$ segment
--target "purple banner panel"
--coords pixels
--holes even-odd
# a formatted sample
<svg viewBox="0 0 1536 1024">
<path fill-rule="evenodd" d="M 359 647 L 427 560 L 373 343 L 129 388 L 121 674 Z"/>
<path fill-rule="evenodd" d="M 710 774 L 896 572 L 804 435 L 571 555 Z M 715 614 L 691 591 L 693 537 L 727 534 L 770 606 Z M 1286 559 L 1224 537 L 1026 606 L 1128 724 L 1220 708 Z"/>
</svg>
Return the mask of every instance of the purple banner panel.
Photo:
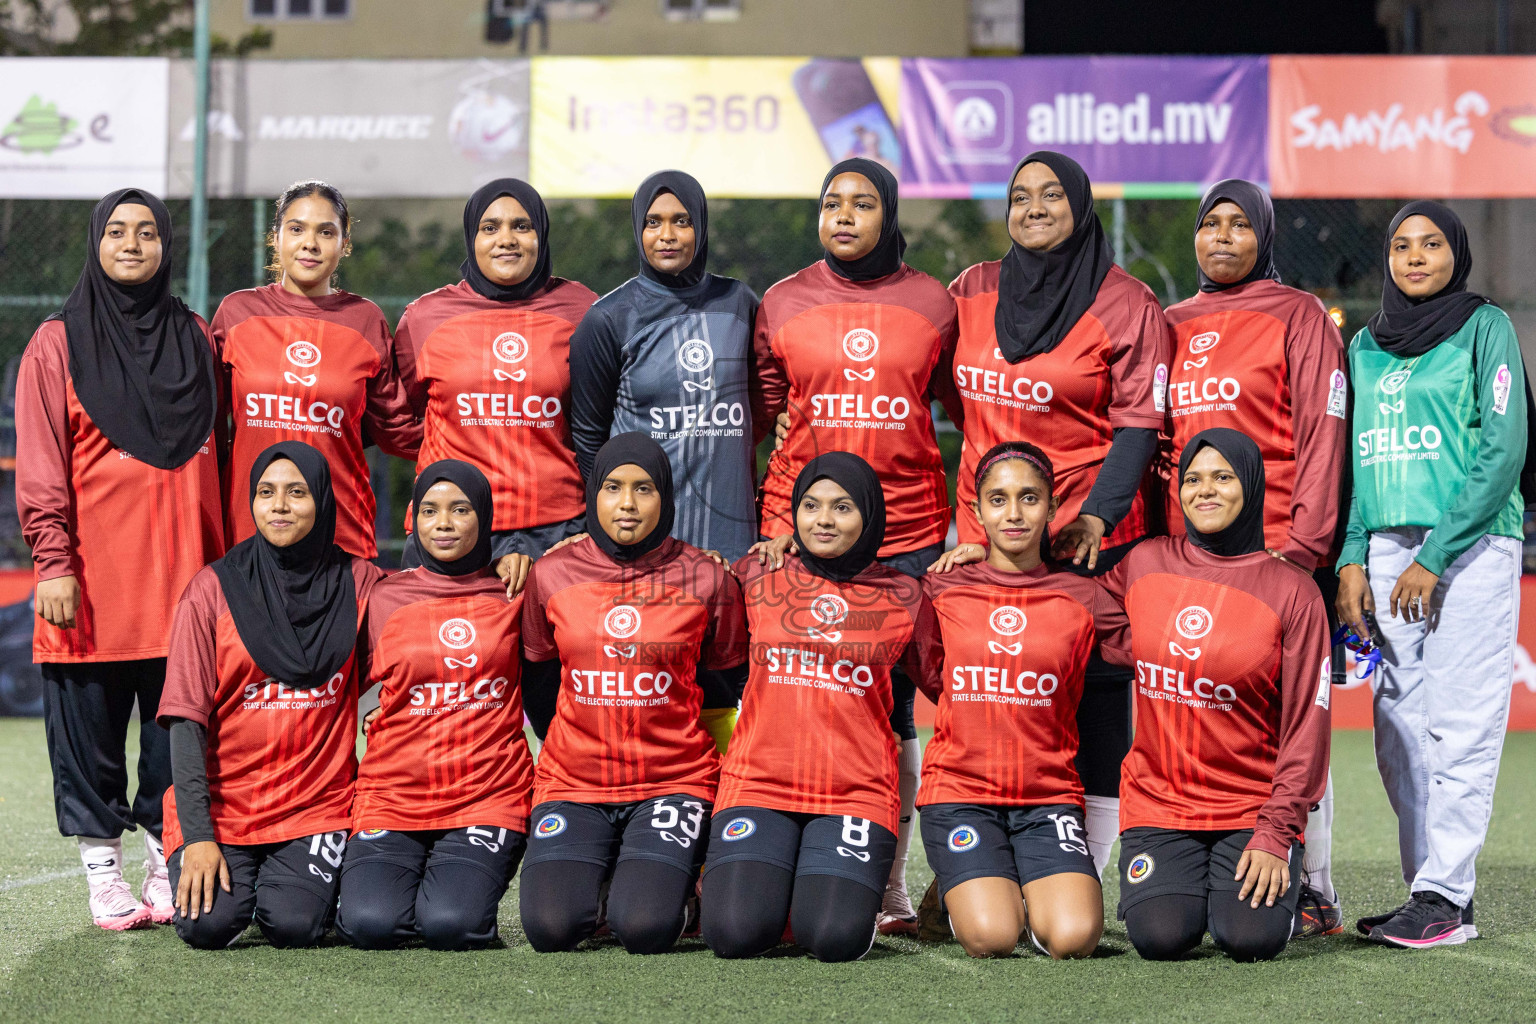
<svg viewBox="0 0 1536 1024">
<path fill-rule="evenodd" d="M 1009 174 L 1018 159 L 1040 148 L 1061 151 L 1080 161 L 1095 184 L 1180 184 L 1185 192 L 1230 176 L 1267 182 L 1268 59 L 1264 57 L 1199 58 L 1161 57 L 1065 57 L 1033 58 L 903 59 L 900 122 L 904 146 L 903 193 L 916 197 L 1002 197 Z"/>
</svg>

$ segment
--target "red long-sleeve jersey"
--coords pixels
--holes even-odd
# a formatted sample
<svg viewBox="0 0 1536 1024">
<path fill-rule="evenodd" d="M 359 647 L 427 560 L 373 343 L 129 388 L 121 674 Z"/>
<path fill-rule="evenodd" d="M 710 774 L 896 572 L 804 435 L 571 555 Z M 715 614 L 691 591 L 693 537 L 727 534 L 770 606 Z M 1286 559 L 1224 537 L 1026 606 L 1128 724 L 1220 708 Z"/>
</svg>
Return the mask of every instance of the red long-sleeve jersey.
<svg viewBox="0 0 1536 1024">
<path fill-rule="evenodd" d="M 266 675 L 251 658 L 234 623 L 216 571 L 210 566 L 197 573 L 177 606 L 158 717 L 164 726 L 174 717 L 198 722 L 208 730 L 206 760 L 212 822 L 218 842 L 242 845 L 274 843 L 349 827 L 356 771 L 358 664 L 355 655 L 323 685 L 300 689 Z M 351 565 L 360 622 L 367 611 L 368 599 L 384 571 L 357 557 Z M 168 855 L 182 844 L 173 786 L 165 794 L 164 846 Z"/>
<path fill-rule="evenodd" d="M 984 563 L 973 563 L 944 574 L 929 574 L 922 582 L 939 621 L 943 660 L 938 673 L 923 680 L 920 688 L 937 704 L 935 732 L 925 751 L 917 805 L 956 803 L 1011 806 L 1083 803 L 1083 787 L 1074 762 L 1079 744 L 1076 718 L 1088 658 L 1100 636 L 1124 645 L 1125 613 L 1093 580 L 1043 567 L 1027 573 L 1002 572 Z"/>
<path fill-rule="evenodd" d="M 744 588 L 751 645 L 750 670 L 739 719 L 722 770 L 716 813 L 733 806 L 758 806 L 793 813 L 840 814 L 866 818 L 896 832 L 900 811 L 896 738 L 888 721 L 893 707 L 890 670 L 900 663 L 914 680 L 927 677 L 938 658 L 936 620 L 918 581 L 877 563 L 847 582 L 833 582 L 809 573 L 793 554 L 779 571 L 768 571 L 751 555 L 735 564 Z"/>
<path fill-rule="evenodd" d="M 434 830 L 493 825 L 526 833 L 533 773 L 532 761 L 524 735 L 520 680 L 522 594 L 509 601 L 503 584 L 489 570 L 455 578 L 418 568 L 396 574 L 381 582 L 371 596 L 367 623 L 368 685 L 380 684 L 381 715 L 372 725 L 358 775 L 352 829 Z"/>
<path fill-rule="evenodd" d="M 1339 330 L 1316 296 L 1269 279 L 1212 293 L 1202 292 L 1169 308 L 1166 314 L 1175 334 L 1175 352 L 1169 371 L 1169 432 L 1172 438 L 1170 485 L 1167 493 L 1169 533 L 1182 536 L 1184 529 L 1176 467 L 1185 445 L 1198 431 L 1219 426 L 1240 430 L 1259 444 L 1265 467 L 1265 533 L 1267 545 L 1310 571 L 1326 558 L 1333 544 L 1339 513 L 1347 430 L 1344 349 Z"/>
<path fill-rule="evenodd" d="M 1105 659 L 1135 666 L 1137 726 L 1133 746 L 1121 769 L 1121 829 L 1144 826 L 1195 831 L 1255 829 L 1249 846 L 1284 858 L 1303 831 L 1309 808 L 1323 796 L 1329 759 L 1331 678 L 1327 618 L 1320 593 L 1308 574 L 1264 552 L 1229 558 L 1215 556 L 1181 538 L 1162 537 L 1141 543 L 1099 582 L 1126 610 L 1131 630 L 1129 651 L 1105 644 Z"/>
<path fill-rule="evenodd" d="M 597 295 L 582 284 L 554 277 L 542 291 L 525 301 L 508 303 L 487 299 L 462 282 L 426 294 L 405 308 L 394 336 L 395 359 L 415 412 L 425 420 L 417 471 L 440 459 L 459 459 L 479 467 L 490 479 L 494 498 L 494 530 L 514 530 L 568 520 L 584 513 L 584 494 L 568 420 L 571 398 L 570 337 Z"/>
<path fill-rule="evenodd" d="M 999 442 L 1026 441 L 1038 445 L 1051 459 L 1055 474 L 1055 494 L 1062 500 L 1056 523 L 1064 525 L 1074 521 L 1092 490 L 1118 427 L 1163 429 L 1170 340 L 1162 310 L 1148 287 L 1118 267 L 1111 267 L 1091 306 L 1053 350 L 1010 364 L 1001 357 L 994 321 L 998 297 L 1000 261 L 989 261 L 970 266 L 950 286 L 959 314 L 959 340 L 952 370 L 963 410 L 963 445 L 957 481 L 958 531 L 961 542 L 986 544 L 985 534 L 967 507 L 976 498 L 974 477 L 979 457 Z M 1138 493 L 1129 510 L 1104 541 L 1105 548 L 1132 541 L 1148 533 L 1147 495 Z"/>
<path fill-rule="evenodd" d="M 181 467 L 163 471 L 117 449 L 89 418 L 76 395 L 68 369 L 68 341 L 62 320 L 41 324 L 25 350 L 18 369 L 15 405 L 16 433 L 15 499 L 24 538 L 31 548 L 37 582 L 74 575 L 82 590 L 75 628 L 62 630 L 36 617 L 33 626 L 33 657 L 39 663 L 98 662 L 164 657 L 177 600 L 197 571 L 224 552 L 224 531 L 215 435 Z"/>
<path fill-rule="evenodd" d="M 421 443 L 421 428 L 395 370 L 389 328 L 380 310 L 370 300 L 342 291 L 317 299 L 304 298 L 273 284 L 227 295 L 214 316 L 212 335 L 233 417 L 233 445 L 226 485 L 227 536 L 233 545 L 255 533 L 249 498 L 249 470 L 262 449 L 283 440 L 301 440 L 320 450 L 330 465 L 338 509 L 336 543 L 351 554 L 370 559 L 376 555 L 375 502 L 364 452 L 365 436 L 390 454 L 414 460 Z"/>
<path fill-rule="evenodd" d="M 534 803 L 561 800 L 595 803 L 623 803 L 679 793 L 714 801 L 720 761 L 713 741 L 700 722 L 702 692 L 696 678 L 698 668 L 725 669 L 740 666 L 746 658 L 745 624 L 739 585 L 723 568 L 692 546 L 669 537 L 661 546 L 628 564 L 615 563 L 588 538 L 545 556 L 535 564 L 523 594 L 523 644 L 529 661 L 561 660 L 561 679 L 555 714 L 536 765 Z"/>
<path fill-rule="evenodd" d="M 759 431 L 771 430 L 777 415 L 788 408 L 791 426 L 783 446 L 770 457 L 763 485 L 762 534 L 772 537 L 794 532 L 789 503 L 797 474 L 811 458 L 828 451 L 847 451 L 865 458 L 880 476 L 887 506 L 887 525 L 880 556 L 885 557 L 941 543 L 947 534 L 950 511 L 943 468 L 929 402 L 936 397 L 957 417 L 947 372 L 955 337 L 955 305 L 938 281 L 908 266 L 875 281 L 855 282 L 839 277 L 821 261 L 772 286 L 765 294 L 755 323 L 754 346 L 761 388 L 754 396 L 754 424 Z"/>
</svg>

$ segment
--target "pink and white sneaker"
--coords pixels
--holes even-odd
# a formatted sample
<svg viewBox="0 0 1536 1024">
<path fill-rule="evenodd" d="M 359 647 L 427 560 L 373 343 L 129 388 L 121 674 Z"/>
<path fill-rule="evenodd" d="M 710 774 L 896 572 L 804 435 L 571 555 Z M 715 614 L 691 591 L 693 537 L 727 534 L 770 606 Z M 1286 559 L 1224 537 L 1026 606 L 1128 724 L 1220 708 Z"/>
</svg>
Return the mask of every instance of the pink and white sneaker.
<svg viewBox="0 0 1536 1024">
<path fill-rule="evenodd" d="M 170 924 L 175 917 L 174 894 L 170 885 L 163 847 L 154 837 L 145 833 L 147 856 L 144 864 L 145 878 L 141 888 L 142 903 L 149 909 L 153 922 L 158 925 Z"/>
<path fill-rule="evenodd" d="M 900 882 L 888 883 L 883 897 L 881 910 L 877 916 L 877 931 L 884 936 L 901 935 L 916 937 L 918 933 L 918 916 L 912 905 L 904 883 Z"/>
<path fill-rule="evenodd" d="M 89 904 L 94 923 L 103 929 L 121 931 L 151 926 L 152 922 L 151 910 L 134 898 L 128 883 L 119 876 L 91 883 Z"/>
</svg>

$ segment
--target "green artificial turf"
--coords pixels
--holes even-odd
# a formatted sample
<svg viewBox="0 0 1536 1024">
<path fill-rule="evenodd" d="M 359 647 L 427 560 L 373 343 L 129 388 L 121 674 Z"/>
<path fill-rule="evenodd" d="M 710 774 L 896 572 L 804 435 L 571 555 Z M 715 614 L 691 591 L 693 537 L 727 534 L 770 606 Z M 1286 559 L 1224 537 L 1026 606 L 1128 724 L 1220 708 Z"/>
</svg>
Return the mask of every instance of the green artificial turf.
<svg viewBox="0 0 1536 1024">
<path fill-rule="evenodd" d="M 1274 963 L 1239 966 L 1219 956 L 1209 944 L 1181 964 L 1145 963 L 1130 950 L 1122 927 L 1113 920 L 1114 880 L 1105 895 L 1110 918 L 1098 957 L 1057 964 L 1028 951 L 1005 961 L 971 962 L 956 945 L 882 939 L 861 963 L 824 966 L 788 948 L 755 962 L 720 962 L 695 940 L 662 957 L 632 957 L 610 942 L 571 954 L 539 955 L 529 950 L 517 924 L 515 882 L 501 910 L 505 947 L 471 953 L 361 952 L 334 945 L 315 951 L 271 950 L 252 931 L 235 950 L 203 954 L 184 947 L 171 928 L 109 934 L 90 925 L 75 846 L 55 833 L 41 722 L 0 719 L 0 1021 L 433 1021 L 792 1022 L 829 1020 L 907 1024 L 920 1021 L 1280 1021 L 1536 1021 L 1536 788 L 1536 735 L 1512 734 L 1506 748 L 1492 831 L 1479 864 L 1478 925 L 1486 938 L 1466 945 L 1422 952 L 1387 950 L 1346 935 L 1294 944 Z M 1335 872 L 1348 916 L 1386 908 L 1402 900 L 1393 821 L 1375 771 L 1368 733 L 1340 733 L 1335 738 Z M 931 877 L 919 847 L 909 868 L 909 886 L 919 895 Z M 131 878 L 137 885 L 138 839 L 124 837 Z"/>
</svg>

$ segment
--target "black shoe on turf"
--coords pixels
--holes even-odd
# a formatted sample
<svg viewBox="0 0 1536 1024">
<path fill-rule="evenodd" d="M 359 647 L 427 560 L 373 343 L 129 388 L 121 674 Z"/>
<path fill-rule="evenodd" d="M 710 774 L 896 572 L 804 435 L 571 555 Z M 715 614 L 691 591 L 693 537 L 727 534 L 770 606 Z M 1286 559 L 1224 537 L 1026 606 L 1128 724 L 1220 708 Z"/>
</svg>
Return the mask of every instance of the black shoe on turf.
<svg viewBox="0 0 1536 1024">
<path fill-rule="evenodd" d="M 1331 901 L 1321 891 L 1303 883 L 1299 895 L 1299 901 L 1293 923 L 1292 939 L 1337 935 L 1343 931 L 1342 907 L 1336 896 Z"/>
<path fill-rule="evenodd" d="M 1474 900 L 1469 897 L 1469 902 L 1462 912 L 1463 931 L 1467 940 L 1479 939 L 1480 935 L 1474 923 Z"/>
<path fill-rule="evenodd" d="M 1387 922 L 1407 908 L 1410 903 L 1406 902 L 1386 912 L 1357 919 L 1356 926 L 1359 933 L 1363 936 L 1369 937 L 1371 930 Z"/>
<path fill-rule="evenodd" d="M 1369 936 L 1371 941 L 1405 948 L 1422 949 L 1438 946 L 1463 944 L 1467 941 L 1463 928 L 1462 909 L 1438 893 L 1430 891 L 1419 891 L 1412 894 L 1409 902 L 1404 909 L 1390 920 L 1372 929 Z"/>
</svg>

